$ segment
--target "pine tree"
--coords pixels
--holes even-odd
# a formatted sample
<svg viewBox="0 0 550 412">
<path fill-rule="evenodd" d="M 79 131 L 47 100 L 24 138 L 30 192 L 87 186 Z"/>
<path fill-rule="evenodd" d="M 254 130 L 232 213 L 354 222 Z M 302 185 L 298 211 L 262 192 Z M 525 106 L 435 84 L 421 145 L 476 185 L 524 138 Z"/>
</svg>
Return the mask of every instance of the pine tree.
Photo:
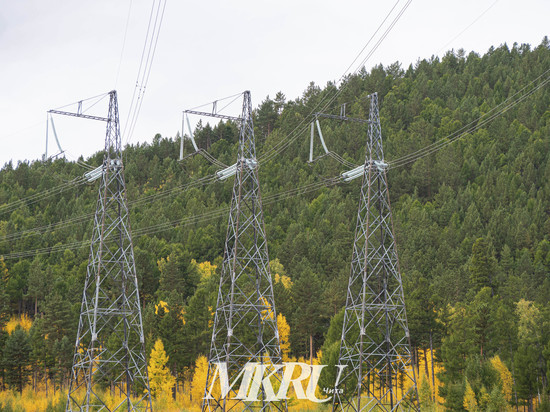
<svg viewBox="0 0 550 412">
<path fill-rule="evenodd" d="M 159 297 L 166 299 L 169 294 L 174 291 L 181 295 L 183 299 L 194 294 L 200 279 L 200 275 L 195 265 L 191 263 L 191 255 L 186 251 L 184 251 L 182 245 L 175 245 L 173 251 L 165 258 L 158 260 L 158 267 L 160 271 Z"/>
<path fill-rule="evenodd" d="M 427 412 L 434 411 L 435 406 L 434 402 L 432 398 L 432 390 L 429 382 L 429 378 L 424 374 L 419 389 L 419 397 L 420 403 L 422 410 Z"/>
<path fill-rule="evenodd" d="M 185 308 L 185 323 L 183 330 L 186 346 L 183 354 L 185 366 L 191 368 L 195 360 L 199 355 L 208 353 L 213 319 L 212 314 L 216 303 L 217 283 L 219 283 L 219 277 L 215 276 L 210 276 L 200 282 L 194 295 L 188 299 L 188 303 Z"/>
<path fill-rule="evenodd" d="M 310 360 L 315 356 L 315 344 L 316 338 L 321 336 L 322 332 L 324 309 L 319 303 L 321 299 L 322 287 L 319 276 L 306 266 L 301 275 L 294 283 L 292 291 L 295 308 L 293 323 L 292 336 L 294 337 L 293 344 L 294 350 L 303 349 L 308 353 Z M 305 267 L 305 259 L 301 262 L 300 266 Z"/>
<path fill-rule="evenodd" d="M 34 314 L 36 318 L 38 311 L 39 300 L 43 299 L 47 294 L 52 285 L 53 276 L 52 276 L 50 268 L 44 270 L 42 266 L 42 260 L 37 256 L 33 261 L 30 268 L 28 279 L 28 287 L 27 296 L 33 298 L 34 302 Z"/>
<path fill-rule="evenodd" d="M 494 324 L 493 320 L 495 311 L 495 299 L 491 297 L 491 289 L 488 287 L 484 287 L 476 294 L 474 300 L 467 306 L 467 312 L 469 323 L 473 333 L 475 343 L 479 351 L 481 357 L 484 357 L 487 351 L 487 346 L 491 343 L 492 339 Z"/>
<path fill-rule="evenodd" d="M 23 388 L 27 382 L 30 375 L 30 370 L 28 367 L 31 361 L 31 349 L 28 334 L 20 328 L 17 328 L 7 339 L 5 344 L 4 355 L 5 381 L 8 385 L 22 393 Z"/>
<path fill-rule="evenodd" d="M 166 353 L 161 339 L 157 339 L 150 355 L 148 369 L 151 392 L 152 396 L 156 397 L 169 396 L 175 383 L 175 377 L 172 376 L 169 370 L 166 366 L 168 362 L 169 358 Z"/>
<path fill-rule="evenodd" d="M 4 262 L 3 257 L 0 257 L 0 332 L 4 328 L 10 317 L 9 298 L 7 291 L 7 284 L 9 277 L 9 273 Z"/>
<path fill-rule="evenodd" d="M 495 261 L 490 250 L 489 244 L 485 238 L 478 238 L 474 243 L 472 247 L 472 254 L 469 268 L 470 272 L 470 290 L 475 294 L 485 287 L 493 288 L 492 281 L 495 270 Z"/>
</svg>

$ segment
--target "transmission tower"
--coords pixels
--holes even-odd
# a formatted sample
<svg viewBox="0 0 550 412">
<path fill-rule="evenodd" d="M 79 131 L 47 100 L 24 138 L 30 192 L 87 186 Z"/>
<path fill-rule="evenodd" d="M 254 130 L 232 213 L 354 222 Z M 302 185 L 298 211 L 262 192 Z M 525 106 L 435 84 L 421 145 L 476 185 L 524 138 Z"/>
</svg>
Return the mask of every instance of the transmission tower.
<svg viewBox="0 0 550 412">
<path fill-rule="evenodd" d="M 384 160 L 377 94 L 370 95 L 370 108 L 367 151 L 364 165 L 342 175 L 347 182 L 355 177 L 363 176 L 355 236 L 338 365 L 346 365 L 336 386 L 333 401 L 333 410 L 352 411 L 419 411 L 415 373 L 412 361 L 403 290 L 395 241 L 386 173 L 387 165 Z"/>
<path fill-rule="evenodd" d="M 243 101 L 242 116 L 236 119 L 240 122 L 240 144 L 237 163 L 223 171 L 217 173 L 221 180 L 235 174 L 222 269 L 213 327 L 205 395 L 202 406 L 203 411 L 224 410 L 245 410 L 249 411 L 286 410 L 286 401 L 270 401 L 261 388 L 256 402 L 243 399 L 232 400 L 237 394 L 238 388 L 232 387 L 230 392 L 224 398 L 220 393 L 210 389 L 216 387 L 220 381 L 217 369 L 219 363 L 226 363 L 229 380 L 232 384 L 247 362 L 256 362 L 265 368 L 265 376 L 274 371 L 273 364 L 281 364 L 281 356 L 272 282 L 270 272 L 267 244 L 260 192 L 253 126 L 250 92 L 245 91 Z M 276 373 L 274 379 L 281 379 Z M 222 115 L 211 114 L 216 118 Z"/>
<path fill-rule="evenodd" d="M 116 91 L 110 91 L 108 118 L 85 115 L 80 110 L 76 113 L 50 111 L 54 113 L 105 121 L 107 125 L 103 165 L 85 175 L 90 180 L 101 179 L 84 289 L 66 410 L 71 411 L 152 411 L 143 333 L 138 287 L 128 213 L 123 166 L 119 117 Z M 121 401 L 115 405 L 107 405 L 106 398 L 109 392 L 120 397 Z"/>
</svg>

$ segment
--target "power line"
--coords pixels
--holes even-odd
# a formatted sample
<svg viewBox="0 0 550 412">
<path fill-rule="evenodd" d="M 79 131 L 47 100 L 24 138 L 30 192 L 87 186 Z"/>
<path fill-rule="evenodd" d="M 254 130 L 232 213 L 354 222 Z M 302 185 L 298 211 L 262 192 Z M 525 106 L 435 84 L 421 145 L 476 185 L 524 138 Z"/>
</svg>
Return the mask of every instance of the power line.
<svg viewBox="0 0 550 412">
<path fill-rule="evenodd" d="M 24 206 L 28 206 L 38 202 L 54 195 L 60 194 L 67 190 L 71 189 L 80 185 L 86 183 L 87 179 L 83 177 L 78 177 L 68 182 L 53 188 L 47 190 L 43 192 L 39 192 L 34 194 L 10 203 L 0 206 L 0 215 L 11 212 L 15 210 Z"/>
<path fill-rule="evenodd" d="M 309 116 L 301 120 L 299 124 L 282 140 L 268 151 L 258 158 L 259 162 L 267 162 L 271 160 L 291 145 L 299 136 L 303 134 L 307 127 L 306 118 L 319 111 L 326 111 L 330 104 L 347 88 L 346 84 L 335 92 L 333 96 L 328 95 L 315 105 Z M 408 0 L 397 13 L 397 14 L 373 47 L 361 61 L 357 67 L 351 75 L 355 74 L 361 69 L 378 48 L 399 20 L 409 6 L 412 0 Z M 377 28 L 374 34 L 360 52 L 359 55 L 363 52 L 383 26 L 395 9 L 400 0 L 398 0 L 391 9 L 382 22 Z M 347 76 L 349 66 L 336 84 L 341 83 Z M 358 58 L 356 56 L 354 63 Z"/>
<path fill-rule="evenodd" d="M 506 111 L 520 103 L 545 86 L 550 82 L 550 77 L 546 78 L 531 90 L 526 91 L 530 86 L 550 72 L 549 69 L 484 115 L 450 135 L 436 142 L 417 151 L 397 159 L 390 163 L 390 168 L 400 167 L 433 153 L 453 142 L 476 130 L 500 116 Z M 179 224 L 187 225 L 192 223 L 219 217 L 227 212 L 227 208 L 198 215 L 141 229 L 134 232 L 138 235 L 157 233 L 171 228 Z M 131 202 L 131 206 L 150 202 L 168 196 L 176 191 L 212 183 L 217 180 L 213 174 L 185 185 L 173 188 L 167 191 L 144 197 Z M 87 214 L 53 224 L 20 232 L 5 236 L 0 242 L 20 238 L 26 234 L 40 232 L 45 229 L 52 229 L 82 222 L 89 218 L 94 214 Z M 317 182 L 301 187 L 292 189 L 268 196 L 264 200 L 264 204 L 274 203 L 287 198 L 312 191 L 328 184 L 324 182 Z M 0 208 L 1 213 L 20 207 L 19 203 L 27 201 L 35 202 L 63 190 L 65 186 L 71 187 L 74 182 L 68 182 L 67 184 L 29 197 L 5 206 L 11 206 L 11 208 Z M 12 258 L 32 256 L 31 252 L 40 254 L 57 251 L 57 247 L 39 249 L 27 252 L 17 252 L 5 256 L 5 258 Z M 339 177 L 334 177 L 327 180 L 330 186 L 340 182 Z M 67 246 L 77 248 L 86 244 L 85 242 L 76 242 Z M 486 118 L 482 118 L 493 111 L 497 111 Z M 62 245 L 60 250 L 66 247 Z"/>
<path fill-rule="evenodd" d="M 546 75 L 550 70 L 550 68 L 535 79 L 487 113 L 455 132 L 430 145 L 390 162 L 390 168 L 395 168 L 403 166 L 435 152 L 441 149 L 451 143 L 478 129 L 484 125 L 490 122 L 514 106 L 518 104 L 540 89 L 548 84 L 550 78 L 546 78 L 533 89 L 520 96 L 514 101 L 510 101 Z M 30 205 L 46 198 L 63 192 L 86 182 L 86 178 L 76 178 L 71 181 L 64 184 L 30 196 L 8 204 L 0 206 L 0 214 L 7 213 L 21 207 L 25 204 Z M 170 195 L 168 191 L 149 196 L 149 200 L 142 199 L 136 200 L 136 204 L 141 202 L 152 201 L 156 198 Z M 187 184 L 192 185 L 198 184 L 203 181 L 209 183 L 215 180 L 215 175 L 211 175 Z M 337 154 L 332 152 L 331 156 L 341 163 L 351 167 L 356 166 L 347 161 Z M 18 238 L 11 234 L 0 240 L 3 241 Z M 170 193 L 176 190 L 185 190 L 186 185 L 171 189 Z M 498 109 L 498 111 L 483 120 L 483 117 Z M 34 231 L 34 228 L 20 233 L 25 234 Z M 41 231 L 44 227 L 36 229 Z M 66 222 L 72 222 L 72 219 Z"/>
<path fill-rule="evenodd" d="M 66 220 L 61 221 L 51 224 L 28 229 L 18 232 L 16 232 L 0 237 L 0 243 L 7 241 L 17 240 L 27 235 L 29 236 L 42 234 L 49 230 L 66 227 L 75 224 L 81 223 L 93 217 L 94 213 L 89 213 L 82 215 L 76 216 Z M 142 197 L 129 202 L 128 204 L 133 207 L 139 205 L 152 202 L 164 197 L 167 197 L 177 191 L 184 191 L 193 188 L 212 183 L 216 180 L 216 175 L 213 174 L 189 183 L 175 187 L 166 191 Z"/>
<path fill-rule="evenodd" d="M 220 218 L 227 215 L 229 207 L 223 207 L 199 214 L 168 222 L 161 223 L 143 228 L 137 229 L 133 231 L 133 236 L 141 236 L 159 233 L 177 227 L 184 227 Z M 341 182 L 340 176 L 336 176 L 329 179 L 325 182 L 316 182 L 270 195 L 265 197 L 263 201 L 264 204 L 273 204 L 287 199 L 292 197 L 301 195 L 318 190 L 323 187 L 331 187 Z M 45 247 L 33 250 L 29 250 L 3 255 L 3 259 L 18 259 L 53 253 L 61 252 L 65 250 L 74 250 L 90 245 L 90 240 L 83 240 L 49 247 Z M 82 216 L 81 219 L 87 216 Z"/>
<path fill-rule="evenodd" d="M 126 142 L 128 142 L 135 126 L 141 105 L 146 84 L 148 80 L 150 69 L 155 52 L 163 16 L 166 4 L 166 0 L 164 0 L 164 4 L 160 18 L 160 22 L 157 26 L 157 22 L 161 4 L 161 0 L 159 0 L 153 31 L 151 38 L 149 39 L 151 24 L 155 8 L 155 2 L 154 0 L 150 14 L 148 27 L 141 60 L 133 96 L 128 114 L 125 131 L 131 130 L 126 135 Z M 258 160 L 268 162 L 283 151 L 301 135 L 307 126 L 304 118 L 287 137 L 261 156 Z M 360 69 L 379 46 L 412 1 L 408 0 L 407 2 L 394 19 L 392 23 L 379 40 L 371 52 L 363 59 L 354 73 Z M 398 0 L 376 30 L 374 34 L 358 55 L 359 57 L 362 53 L 378 32 L 401 0 Z M 100 97 L 104 97 L 109 94 L 106 93 L 63 106 L 56 109 L 61 109 L 65 107 Z M 340 89 L 336 93 L 323 107 L 323 110 L 338 97 L 344 89 Z M 145 69 L 142 71 L 147 45 L 149 45 L 149 52 L 145 61 Z M 234 98 L 238 98 L 243 93 L 239 93 L 219 100 Z M 135 95 L 138 90 L 138 104 L 134 106 Z M 325 101 L 323 100 L 316 105 L 311 114 Z M 349 67 L 340 78 L 339 83 L 343 80 Z M 4 212 L 4 208 L 0 207 L 0 214 Z M 154 47 L 153 46 L 153 38 L 155 38 Z M 133 117 L 129 124 L 130 116 Z M 356 61 L 358 57 L 356 57 L 352 63 Z M 140 86 L 140 75 L 142 80 Z M 23 199 L 17 202 L 23 202 Z M 85 179 L 81 182 L 85 183 Z"/>
<path fill-rule="evenodd" d="M 161 27 L 165 10 L 167 0 L 159 0 L 158 3 L 154 0 L 150 14 L 148 26 L 140 63 L 137 76 L 136 83 L 126 121 L 124 130 L 125 142 L 128 143 L 132 136 L 138 119 L 149 78 L 154 57 L 156 50 Z M 155 15 L 153 26 L 151 31 L 151 23 L 153 20 L 153 15 Z M 155 11 L 155 3 L 156 5 L 156 14 Z"/>
<path fill-rule="evenodd" d="M 436 54 L 438 54 L 455 40 L 459 37 L 471 27 L 487 13 L 490 9 L 494 7 L 499 0 L 496 0 L 486 9 L 475 19 L 466 27 L 443 46 L 438 50 Z"/>
<path fill-rule="evenodd" d="M 546 75 L 550 70 L 549 69 L 518 91 L 498 105 L 493 108 L 488 112 L 477 119 L 471 122 L 457 131 L 443 138 L 436 142 L 414 152 L 401 157 L 393 161 L 389 162 L 390 168 L 395 168 L 400 167 L 436 152 L 455 141 L 475 131 L 505 113 L 506 111 L 520 103 L 545 86 L 550 82 L 550 77 L 547 77 L 531 90 L 526 91 L 529 87 Z M 497 111 L 488 117 L 485 117 L 493 111 Z M 519 93 L 523 93 L 519 97 L 515 98 Z"/>
<path fill-rule="evenodd" d="M 128 29 L 132 6 L 132 0 L 130 0 L 127 15 L 123 39 L 122 47 L 119 60 L 115 82 L 115 86 L 114 88 L 115 90 L 118 83 L 119 76 L 122 63 L 124 51 L 126 43 Z"/>
</svg>

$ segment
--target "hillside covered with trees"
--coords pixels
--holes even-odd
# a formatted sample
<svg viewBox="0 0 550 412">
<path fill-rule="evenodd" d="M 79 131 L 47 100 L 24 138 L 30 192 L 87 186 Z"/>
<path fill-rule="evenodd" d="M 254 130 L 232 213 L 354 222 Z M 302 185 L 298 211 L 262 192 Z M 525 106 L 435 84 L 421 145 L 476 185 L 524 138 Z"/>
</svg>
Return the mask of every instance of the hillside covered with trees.
<svg viewBox="0 0 550 412">
<path fill-rule="evenodd" d="M 368 114 L 368 94 L 378 92 L 388 178 L 412 344 L 423 410 L 481 411 L 512 410 L 550 410 L 550 88 L 547 84 L 550 74 L 550 42 L 546 37 L 539 46 L 519 45 L 494 47 L 485 54 L 449 52 L 442 58 L 423 59 L 405 69 L 398 63 L 349 76 L 342 84 L 309 85 L 300 98 L 287 101 L 282 92 L 257 104 L 254 121 L 262 196 L 277 309 L 285 320 L 286 357 L 310 359 L 310 336 L 315 357 L 322 348 L 321 363 L 334 363 L 339 341 L 360 189 L 358 181 L 334 184 L 331 179 L 350 168 L 328 155 L 309 165 L 309 128 L 296 128 L 311 121 L 311 114 L 330 102 L 325 112 L 337 114 L 345 102 L 347 116 L 365 118 Z M 0 323 L 0 391 L 46 391 L 63 404 L 58 392 L 66 390 L 71 366 L 97 196 L 97 183 L 74 184 L 87 170 L 80 163 L 62 159 L 4 164 L 0 172 Z M 220 169 L 199 155 L 179 161 L 179 137 L 155 136 L 151 144 L 128 145 L 124 151 L 125 173 L 148 356 L 153 352 L 157 361 L 167 354 L 166 368 L 173 378 L 161 379 L 161 388 L 172 387 L 178 398 L 189 400 L 199 356 L 208 353 L 233 181 L 200 180 Z M 325 119 L 320 122 L 327 145 L 348 163 L 363 164 L 366 145 L 366 125 Z M 238 129 L 231 121 L 212 124 L 201 123 L 195 133 L 199 146 L 228 166 L 236 162 Z M 445 143 L 426 156 L 405 157 L 436 142 Z M 93 168 L 100 165 L 104 154 L 100 152 L 84 161 Z M 262 161 L 262 153 L 278 153 Z M 0 411 L 6 398 L 0 395 Z M 315 156 L 323 154 L 317 144 Z"/>
</svg>

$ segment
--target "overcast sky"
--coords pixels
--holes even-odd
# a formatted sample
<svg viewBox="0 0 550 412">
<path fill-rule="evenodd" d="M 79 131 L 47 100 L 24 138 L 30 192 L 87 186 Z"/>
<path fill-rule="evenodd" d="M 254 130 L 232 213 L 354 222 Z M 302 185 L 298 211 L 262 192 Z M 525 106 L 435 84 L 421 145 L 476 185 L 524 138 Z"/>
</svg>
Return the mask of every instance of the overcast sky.
<svg viewBox="0 0 550 412">
<path fill-rule="evenodd" d="M 290 100 L 299 97 L 311 80 L 323 87 L 328 81 L 337 81 L 367 42 L 396 1 L 257 0 L 195 1 L 167 0 L 163 23 L 140 114 L 130 143 L 151 141 L 156 132 L 172 138 L 181 129 L 181 110 L 251 89 L 253 106 L 281 90 Z M 0 162 L 40 159 L 45 149 L 46 111 L 114 89 L 118 91 L 120 114 L 123 130 L 135 86 L 153 0 L 102 0 L 88 1 L 0 0 Z M 378 49 L 366 63 L 367 69 L 379 63 L 387 65 L 399 60 L 405 68 L 419 59 L 440 56 L 451 48 L 484 53 L 492 45 L 523 43 L 538 45 L 549 31 L 550 0 L 414 0 Z M 60 143 L 70 160 L 102 149 L 104 141 L 104 123 L 58 116 L 54 119 Z M 99 115 L 107 115 L 107 100 L 94 107 Z M 397 9 L 405 5 L 406 0 L 400 0 Z M 50 140 L 50 155 L 54 145 Z"/>
</svg>

